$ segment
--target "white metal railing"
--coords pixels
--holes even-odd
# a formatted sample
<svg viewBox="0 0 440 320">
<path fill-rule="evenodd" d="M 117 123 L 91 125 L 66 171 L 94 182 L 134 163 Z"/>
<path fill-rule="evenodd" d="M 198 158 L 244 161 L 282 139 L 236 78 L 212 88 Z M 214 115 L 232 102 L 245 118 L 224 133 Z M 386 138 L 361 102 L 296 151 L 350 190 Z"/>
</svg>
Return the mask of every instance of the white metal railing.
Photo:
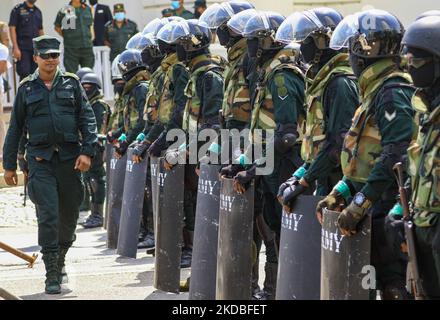
<svg viewBox="0 0 440 320">
<path fill-rule="evenodd" d="M 110 52 L 110 48 L 105 46 L 93 47 L 95 58 L 94 72 L 101 78 L 103 86 L 102 90 L 104 95 L 105 100 L 113 100 L 113 87 L 111 81 L 111 69 Z M 3 104 L 5 106 L 12 106 L 15 98 L 16 91 L 18 87 L 19 83 L 19 76 L 15 72 L 13 65 L 12 54 L 9 57 L 9 64 L 8 70 L 4 76 L 9 83 L 9 90 L 5 92 Z M 60 65 L 63 69 L 63 51 L 60 58 Z"/>
</svg>

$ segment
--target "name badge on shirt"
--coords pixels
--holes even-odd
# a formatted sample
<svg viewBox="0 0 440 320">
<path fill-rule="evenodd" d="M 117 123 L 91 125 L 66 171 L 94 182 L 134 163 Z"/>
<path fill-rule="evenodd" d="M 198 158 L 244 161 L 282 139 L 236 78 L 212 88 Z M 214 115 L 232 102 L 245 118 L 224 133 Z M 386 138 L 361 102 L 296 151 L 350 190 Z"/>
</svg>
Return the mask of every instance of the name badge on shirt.
<svg viewBox="0 0 440 320">
<path fill-rule="evenodd" d="M 96 12 L 98 13 L 103 13 L 104 12 L 103 9 L 101 9 Z"/>
</svg>

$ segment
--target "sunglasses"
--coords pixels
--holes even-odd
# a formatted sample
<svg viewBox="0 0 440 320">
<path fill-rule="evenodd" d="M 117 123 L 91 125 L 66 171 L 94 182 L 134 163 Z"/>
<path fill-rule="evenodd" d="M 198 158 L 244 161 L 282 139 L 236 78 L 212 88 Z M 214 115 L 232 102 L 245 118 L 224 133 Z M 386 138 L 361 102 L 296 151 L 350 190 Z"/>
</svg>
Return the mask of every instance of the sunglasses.
<svg viewBox="0 0 440 320">
<path fill-rule="evenodd" d="M 429 63 L 433 61 L 433 59 L 432 57 L 420 58 L 415 58 L 415 57 L 411 55 L 407 55 L 408 66 L 418 69 Z"/>
<path fill-rule="evenodd" d="M 48 60 L 49 58 L 54 59 L 55 59 L 59 58 L 60 54 L 61 53 L 42 53 L 38 55 L 44 60 Z"/>
</svg>

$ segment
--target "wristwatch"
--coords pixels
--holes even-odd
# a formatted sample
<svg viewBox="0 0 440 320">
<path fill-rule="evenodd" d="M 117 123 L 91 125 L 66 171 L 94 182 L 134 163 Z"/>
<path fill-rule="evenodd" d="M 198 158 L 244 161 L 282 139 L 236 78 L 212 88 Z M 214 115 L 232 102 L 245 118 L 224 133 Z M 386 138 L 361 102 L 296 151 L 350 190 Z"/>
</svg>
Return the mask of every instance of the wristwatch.
<svg viewBox="0 0 440 320">
<path fill-rule="evenodd" d="M 353 199 L 354 204 L 360 207 L 364 207 L 363 206 L 367 200 L 366 196 L 363 193 L 359 192 L 357 193 L 356 193 Z"/>
</svg>

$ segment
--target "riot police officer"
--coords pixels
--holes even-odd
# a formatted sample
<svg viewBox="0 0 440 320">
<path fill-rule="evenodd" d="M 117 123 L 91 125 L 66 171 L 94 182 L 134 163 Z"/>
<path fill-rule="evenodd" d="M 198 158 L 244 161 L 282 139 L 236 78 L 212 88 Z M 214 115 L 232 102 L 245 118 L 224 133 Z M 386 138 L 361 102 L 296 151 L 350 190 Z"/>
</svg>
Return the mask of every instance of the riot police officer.
<svg viewBox="0 0 440 320">
<path fill-rule="evenodd" d="M 359 105 L 358 88 L 349 61 L 348 54 L 341 51 L 332 50 L 329 46 L 330 38 L 333 31 L 342 19 L 342 15 L 334 9 L 328 8 L 318 8 L 294 14 L 285 20 L 277 32 L 276 40 L 287 44 L 293 41 L 301 44 L 300 50 L 303 58 L 310 66 L 305 77 L 309 80 L 306 88 L 307 112 L 305 130 L 301 148 L 301 154 L 305 164 L 297 170 L 291 178 L 279 188 L 278 197 L 287 212 L 291 212 L 293 203 L 298 196 L 308 190 L 309 192 L 315 189 L 315 181 L 317 181 L 316 195 L 327 195 L 331 189 L 342 177 L 342 172 L 340 164 L 340 154 L 344 137 L 350 126 L 354 112 Z"/>
<path fill-rule="evenodd" d="M 13 55 L 17 62 L 17 73 L 22 81 L 27 76 L 35 71 L 37 66 L 33 59 L 33 48 L 32 39 L 44 34 L 43 27 L 43 22 L 41 10 L 35 5 L 36 0 L 28 0 L 15 6 L 10 15 L 9 26 L 10 34 L 13 46 Z"/>
<path fill-rule="evenodd" d="M 274 157 L 272 173 L 260 176 L 263 190 L 263 217 L 270 228 L 276 235 L 276 244 L 279 243 L 282 209 L 276 198 L 279 185 L 297 169 L 301 163 L 299 154 L 300 150 L 299 130 L 304 119 L 304 88 L 305 84 L 303 71 L 299 67 L 297 62 L 298 52 L 275 40 L 275 34 L 278 28 L 285 19 L 282 15 L 271 12 L 257 12 L 247 22 L 243 34 L 247 40 L 248 51 L 249 57 L 254 59 L 257 67 L 257 83 L 249 85 L 256 88 L 256 95 L 252 98 L 253 106 L 251 125 L 251 143 L 266 147 L 266 153 L 271 153 Z M 235 178 L 235 187 L 238 192 L 243 192 L 256 176 L 257 167 L 264 163 L 264 159 L 252 159 L 250 148 L 243 153 L 241 164 L 235 164 L 222 169 L 222 175 Z M 275 297 L 278 261 L 275 250 L 268 259 L 266 275 L 271 274 L 272 285 L 268 286 L 267 298 L 271 300 Z M 264 138 L 264 134 L 255 129 L 274 130 L 274 137 L 271 141 Z"/>
<path fill-rule="evenodd" d="M 407 53 L 408 69 L 415 86 L 419 89 L 417 95 L 413 101 L 415 109 L 420 113 L 419 133 L 417 139 L 412 144 L 408 151 L 409 166 L 408 170 L 411 180 L 411 201 L 413 205 L 416 240 L 417 261 L 424 291 L 425 297 L 429 299 L 440 299 L 440 224 L 439 220 L 440 206 L 440 92 L 440 11 L 436 15 L 424 14 L 409 26 L 403 38 L 402 43 Z M 423 101 L 421 107 L 416 101 Z"/>
<path fill-rule="evenodd" d="M 91 213 L 84 223 L 81 225 L 85 228 L 92 228 L 101 227 L 103 224 L 103 208 L 105 197 L 105 170 L 103 160 L 103 154 L 104 150 L 103 141 L 100 140 L 96 147 L 96 153 L 93 159 L 90 170 L 84 174 L 84 179 L 91 193 Z M 81 83 L 92 107 L 96 120 L 98 133 L 105 137 L 109 120 L 111 113 L 109 105 L 105 101 L 101 92 L 102 86 L 101 81 L 97 75 L 93 73 L 88 73 L 81 78 Z"/>
<path fill-rule="evenodd" d="M 186 65 L 189 71 L 189 81 L 186 87 L 185 95 L 187 99 L 182 121 L 182 128 L 188 136 L 195 134 L 204 129 L 219 129 L 219 122 L 218 115 L 223 99 L 223 68 L 218 60 L 214 59 L 210 56 L 209 47 L 212 36 L 207 24 L 196 20 L 178 21 L 166 38 L 162 40 L 170 45 L 175 45 L 178 60 Z M 185 168 L 185 192 L 184 207 L 185 215 L 184 238 L 184 249 L 182 253 L 182 261 L 190 265 L 192 254 L 192 245 L 194 225 L 198 178 L 195 172 L 195 164 L 187 164 Z M 185 147 L 190 151 L 189 142 Z"/>
<path fill-rule="evenodd" d="M 402 23 L 393 15 L 383 10 L 368 10 L 345 18 L 334 31 L 329 46 L 336 50 L 347 47 L 350 57 L 350 63 L 359 83 L 362 104 L 356 111 L 351 127 L 344 140 L 341 155 L 341 163 L 344 176 L 336 185 L 328 196 L 317 205 L 317 216 L 321 219 L 322 209 L 326 207 L 333 211 L 343 202 L 345 206 L 338 219 L 338 224 L 342 234 L 348 236 L 355 234 L 359 223 L 368 213 L 372 217 L 371 263 L 375 267 L 378 286 L 382 290 L 384 299 L 403 299 L 407 297 L 405 287 L 406 263 L 385 239 L 384 225 L 385 217 L 393 205 L 398 191 L 393 172 L 393 167 L 406 152 L 416 127 L 413 120 L 413 109 L 411 105 L 411 98 L 414 92 L 409 75 L 400 70 L 400 44 L 404 32 Z"/>
<path fill-rule="evenodd" d="M 38 242 L 40 246 L 46 270 L 46 294 L 56 294 L 61 292 L 60 284 L 63 273 L 66 253 L 74 241 L 76 224 L 79 214 L 79 207 L 83 197 L 81 173 L 88 170 L 94 153 L 94 145 L 97 141 L 96 124 L 94 114 L 78 79 L 74 74 L 64 73 L 59 69 L 60 42 L 55 38 L 47 36 L 41 36 L 34 39 L 34 58 L 38 66 L 37 71 L 23 80 L 17 92 L 10 124 L 4 147 L 4 157 L 5 179 L 8 185 L 17 185 L 16 165 L 18 145 L 26 127 L 28 138 L 26 149 L 29 166 L 29 196 L 36 206 L 38 221 Z"/>
</svg>

